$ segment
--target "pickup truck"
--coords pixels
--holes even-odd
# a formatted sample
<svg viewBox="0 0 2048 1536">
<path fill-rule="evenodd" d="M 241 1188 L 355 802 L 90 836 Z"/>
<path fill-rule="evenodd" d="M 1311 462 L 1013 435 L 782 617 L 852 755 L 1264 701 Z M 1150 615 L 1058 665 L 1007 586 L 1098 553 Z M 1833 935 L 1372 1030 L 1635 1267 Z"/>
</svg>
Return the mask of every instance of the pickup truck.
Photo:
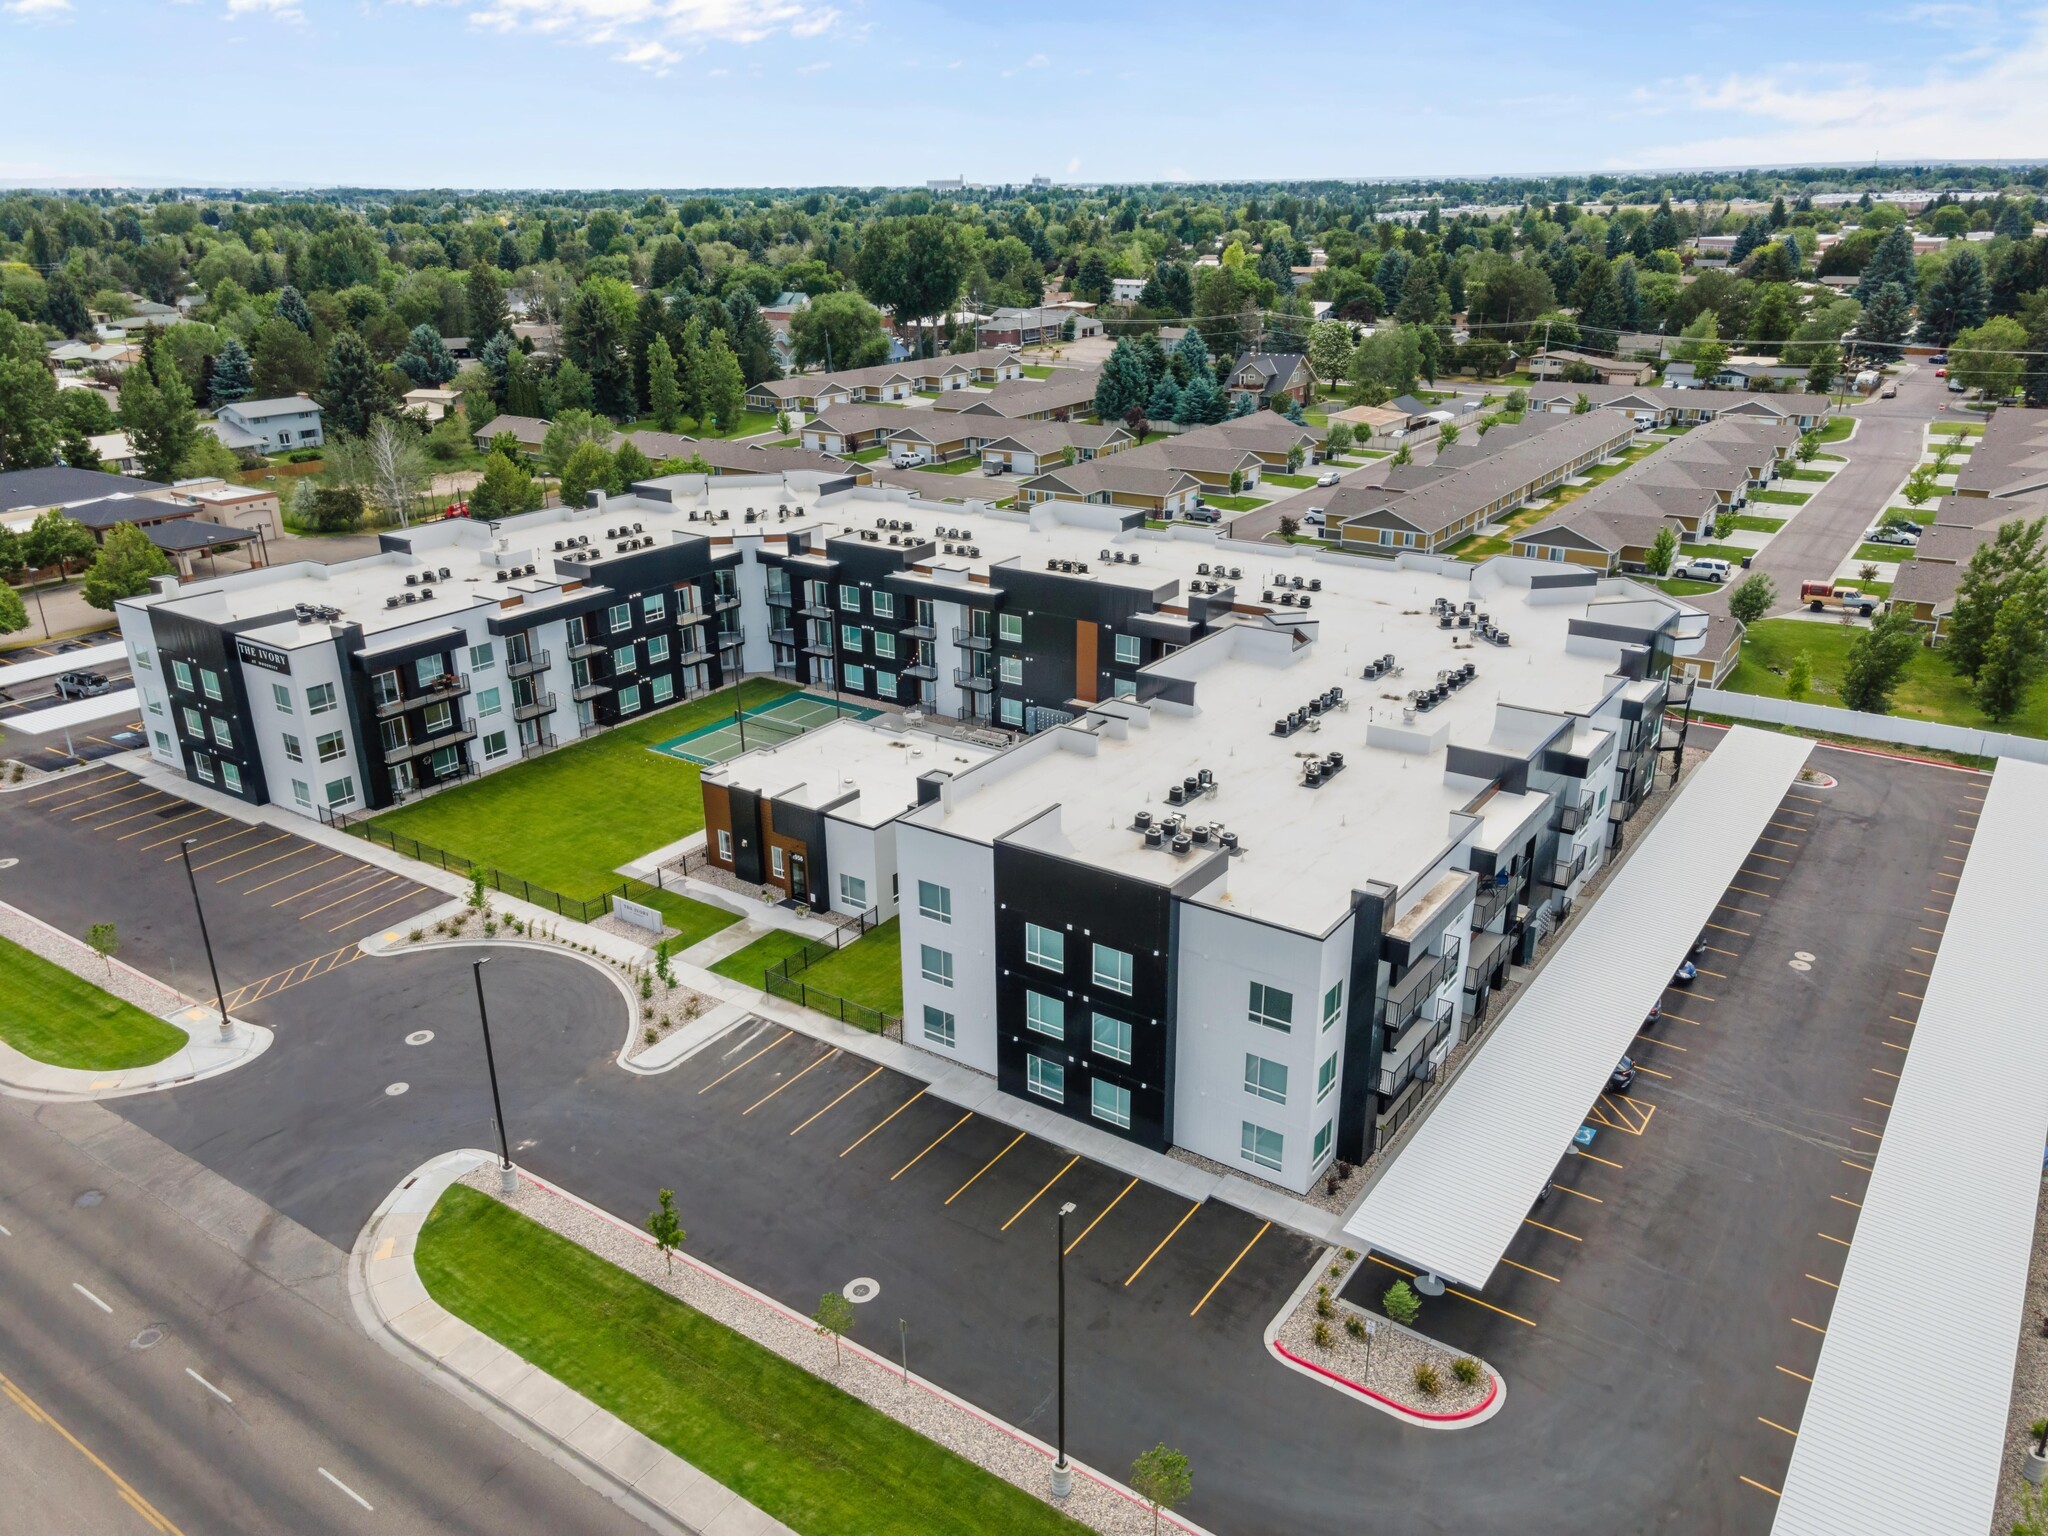
<svg viewBox="0 0 2048 1536">
<path fill-rule="evenodd" d="M 1809 581 L 1801 583 L 1800 601 L 1812 611 L 1819 612 L 1832 608 L 1847 613 L 1854 613 L 1867 618 L 1873 615 L 1880 600 L 1874 594 L 1866 594 L 1855 588 L 1827 582 Z"/>
</svg>

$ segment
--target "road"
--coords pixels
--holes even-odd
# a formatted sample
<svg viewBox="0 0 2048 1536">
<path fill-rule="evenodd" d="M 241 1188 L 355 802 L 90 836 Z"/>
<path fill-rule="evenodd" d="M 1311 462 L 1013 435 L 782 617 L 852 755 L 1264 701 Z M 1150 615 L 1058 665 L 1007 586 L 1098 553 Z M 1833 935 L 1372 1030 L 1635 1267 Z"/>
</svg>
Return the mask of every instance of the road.
<svg viewBox="0 0 2048 1536">
<path fill-rule="evenodd" d="M 643 1536 L 647 1527 L 356 1331 L 345 1292 L 345 1253 L 99 1106 L 32 1106 L 0 1099 L 0 1456 L 0 1531 L 124 1536 L 128 1533 L 403 1533 L 407 1536 Z"/>
</svg>

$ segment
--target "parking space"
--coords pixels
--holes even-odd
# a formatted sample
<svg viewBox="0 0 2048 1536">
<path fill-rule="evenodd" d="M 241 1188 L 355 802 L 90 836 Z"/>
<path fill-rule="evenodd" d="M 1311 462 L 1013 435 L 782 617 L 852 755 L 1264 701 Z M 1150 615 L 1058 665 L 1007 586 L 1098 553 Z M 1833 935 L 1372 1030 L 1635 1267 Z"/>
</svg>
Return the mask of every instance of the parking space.
<svg viewBox="0 0 2048 1536">
<path fill-rule="evenodd" d="M 1740 1532 L 1769 1530 L 1888 1104 L 1909 1043 L 1918 979 L 1930 969 L 1946 901 L 1968 852 L 1968 824 L 1984 780 L 1949 770 L 1827 754 L 1834 787 L 1794 786 L 1749 854 L 1705 934 L 1694 981 L 1665 991 L 1659 1020 L 1636 1036 L 1637 1080 L 1624 1092 L 1603 1092 L 1588 1112 L 1591 1143 L 1562 1159 L 1552 1192 L 1534 1207 L 1486 1290 L 1426 1301 L 1421 1328 L 1570 1408 L 1670 1438 L 1692 1486 L 1687 1527 Z M 1377 1257 L 1359 1267 L 1346 1296 L 1377 1310 L 1390 1283 L 1412 1272 Z"/>
<path fill-rule="evenodd" d="M 202 807 L 123 770 L 113 769 L 68 777 L 0 800 L 0 838 L 8 856 L 71 869 L 60 889 L 73 910 L 44 914 L 79 933 L 94 922 L 113 921 L 122 937 L 122 954 L 198 996 L 213 988 L 197 945 L 183 846 L 189 841 L 192 879 L 199 885 L 231 1010 L 262 1020 L 261 1002 L 355 960 L 360 938 L 402 927 L 448 898 L 428 886 L 287 830 Z"/>
</svg>

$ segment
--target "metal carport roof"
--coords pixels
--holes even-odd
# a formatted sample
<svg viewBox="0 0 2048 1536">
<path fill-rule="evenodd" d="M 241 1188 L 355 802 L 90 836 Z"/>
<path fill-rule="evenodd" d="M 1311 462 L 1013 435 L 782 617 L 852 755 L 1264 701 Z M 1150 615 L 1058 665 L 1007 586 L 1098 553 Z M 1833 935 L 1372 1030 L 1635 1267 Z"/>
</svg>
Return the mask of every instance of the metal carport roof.
<svg viewBox="0 0 2048 1536">
<path fill-rule="evenodd" d="M 2048 767 L 2005 758 L 1991 782 L 1950 911 L 1867 1187 L 1782 1492 L 1774 1536 L 1984 1536 L 1991 1528 L 2004 1451 L 2010 1389 L 2022 1323 L 2048 1123 L 2048 1042 L 2040 1030 L 2040 978 L 2030 960 L 2041 940 L 2041 871 L 2048 858 Z"/>
<path fill-rule="evenodd" d="M 1805 762 L 1811 741 L 1736 726 L 1700 766 L 1425 1120 L 1345 1225 L 1352 1242 L 1474 1289 L 1482 1289 L 1647 1015 L 1688 953 Z"/>
</svg>

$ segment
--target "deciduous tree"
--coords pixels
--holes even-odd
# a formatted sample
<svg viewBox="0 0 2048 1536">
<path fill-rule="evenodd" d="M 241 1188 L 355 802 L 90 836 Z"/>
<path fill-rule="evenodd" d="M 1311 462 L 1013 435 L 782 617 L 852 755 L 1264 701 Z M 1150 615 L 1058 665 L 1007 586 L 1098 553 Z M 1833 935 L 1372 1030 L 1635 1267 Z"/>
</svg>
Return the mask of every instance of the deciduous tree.
<svg viewBox="0 0 2048 1536">
<path fill-rule="evenodd" d="M 1848 650 L 1840 695 L 1843 707 L 1862 712 L 1882 714 L 1888 712 L 1890 699 L 1920 645 L 1918 630 L 1908 608 L 1890 608 L 1861 632 Z"/>
<path fill-rule="evenodd" d="M 173 572 L 172 564 L 136 524 L 119 524 L 109 531 L 91 568 L 86 572 L 81 585 L 82 594 L 89 606 L 109 612 L 117 599 L 136 596 L 148 591 L 153 578 Z"/>
<path fill-rule="evenodd" d="M 823 294 L 798 311 L 789 323 L 792 353 L 799 368 L 819 364 L 835 371 L 868 367 L 886 361 L 890 347 L 879 312 L 856 292 L 846 291 Z"/>
</svg>

